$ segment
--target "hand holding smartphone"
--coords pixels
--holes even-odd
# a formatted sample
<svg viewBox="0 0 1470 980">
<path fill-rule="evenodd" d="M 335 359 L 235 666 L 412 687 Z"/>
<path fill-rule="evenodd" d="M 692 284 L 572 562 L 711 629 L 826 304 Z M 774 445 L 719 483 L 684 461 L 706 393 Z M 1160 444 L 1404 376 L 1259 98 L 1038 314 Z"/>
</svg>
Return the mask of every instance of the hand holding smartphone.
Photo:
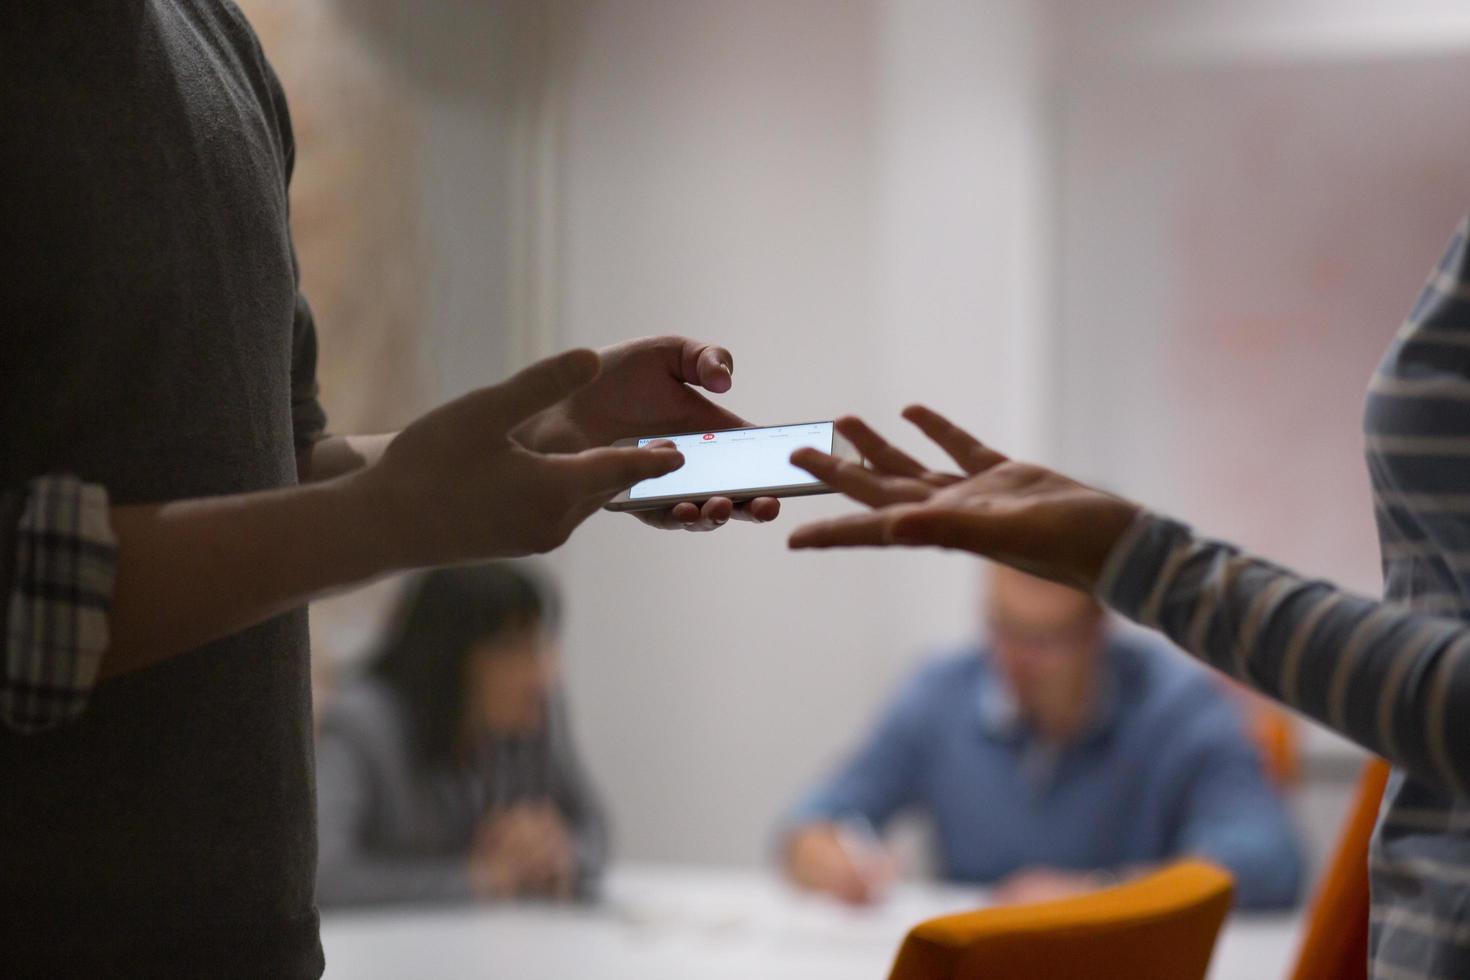
<svg viewBox="0 0 1470 980">
<path fill-rule="evenodd" d="M 634 485 L 604 506 L 611 511 L 659 510 L 684 501 L 702 501 L 716 496 L 738 502 L 761 497 L 790 497 L 834 492 L 826 484 L 790 463 L 790 455 L 799 448 L 810 447 L 847 459 L 860 460 L 855 448 L 835 430 L 832 420 L 772 426 L 650 436 L 620 440 L 615 446 L 643 446 L 659 440 L 672 442 L 684 454 L 685 464 L 672 473 Z"/>
</svg>

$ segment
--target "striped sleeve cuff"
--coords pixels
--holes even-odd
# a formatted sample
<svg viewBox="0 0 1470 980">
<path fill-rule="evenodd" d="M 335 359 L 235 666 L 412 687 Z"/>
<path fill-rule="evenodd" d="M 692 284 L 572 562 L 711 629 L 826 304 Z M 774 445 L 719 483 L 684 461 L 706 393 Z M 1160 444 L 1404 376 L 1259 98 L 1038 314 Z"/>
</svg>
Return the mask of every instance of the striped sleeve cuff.
<svg viewBox="0 0 1470 980">
<path fill-rule="evenodd" d="M 1177 567 L 1175 557 L 1181 554 L 1180 545 L 1192 540 L 1193 532 L 1188 525 L 1141 510 L 1108 555 L 1094 590 L 1097 599 L 1125 616 L 1146 626 L 1158 628 L 1162 594 Z"/>
<path fill-rule="evenodd" d="M 77 717 L 84 709 L 109 640 L 108 612 L 113 592 L 117 547 L 110 521 L 107 489 L 62 474 L 31 480 L 14 532 L 12 571 L 6 605 L 4 672 L 0 679 L 0 719 L 13 730 L 29 733 L 56 727 Z"/>
</svg>

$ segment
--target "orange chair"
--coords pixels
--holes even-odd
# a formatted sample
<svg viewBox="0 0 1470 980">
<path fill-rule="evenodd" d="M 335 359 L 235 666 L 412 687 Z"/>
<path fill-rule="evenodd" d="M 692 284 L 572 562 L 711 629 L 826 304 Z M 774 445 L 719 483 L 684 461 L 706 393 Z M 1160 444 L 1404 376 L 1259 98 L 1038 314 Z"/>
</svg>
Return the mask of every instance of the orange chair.
<svg viewBox="0 0 1470 980">
<path fill-rule="evenodd" d="M 904 940 L 890 973 L 890 980 L 1017 980 L 1021 978 L 1127 978 L 1131 980 L 1202 980 L 1206 973 L 1218 933 L 1231 904 L 1234 880 L 1227 872 L 1203 861 L 1184 860 L 1143 878 L 1075 898 L 1032 905 L 995 908 L 931 919 L 915 926 Z"/>
<path fill-rule="evenodd" d="M 1278 789 L 1288 789 L 1298 781 L 1300 766 L 1297 743 L 1297 724 L 1288 713 L 1267 702 L 1251 706 L 1248 716 L 1249 731 L 1262 756 L 1266 771 Z"/>
<path fill-rule="evenodd" d="M 1331 863 L 1313 900 L 1301 949 L 1291 980 L 1366 980 L 1369 913 L 1368 850 L 1389 772 L 1388 764 L 1376 759 L 1367 764 L 1360 778 L 1355 800 L 1347 818 Z"/>
<path fill-rule="evenodd" d="M 1300 764 L 1298 749 L 1297 724 L 1291 714 L 1266 697 L 1220 674 L 1217 679 L 1221 685 L 1239 704 L 1248 734 L 1260 753 L 1264 769 L 1278 789 L 1284 790 L 1294 786 L 1299 776 Z"/>
</svg>

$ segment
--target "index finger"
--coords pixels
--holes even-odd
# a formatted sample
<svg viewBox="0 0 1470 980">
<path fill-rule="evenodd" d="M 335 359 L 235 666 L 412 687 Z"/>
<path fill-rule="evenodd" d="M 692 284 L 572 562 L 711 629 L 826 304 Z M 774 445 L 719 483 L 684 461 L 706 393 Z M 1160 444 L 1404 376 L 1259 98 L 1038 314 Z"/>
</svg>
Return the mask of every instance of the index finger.
<svg viewBox="0 0 1470 980">
<path fill-rule="evenodd" d="M 852 443 L 866 460 L 874 464 L 877 469 L 893 474 L 921 479 L 926 469 L 910 456 L 895 447 L 859 418 L 852 416 L 846 416 L 837 420 L 835 424 L 838 431 Z"/>
<path fill-rule="evenodd" d="M 967 474 L 974 475 L 1007 460 L 1006 456 L 986 446 L 973 436 L 938 413 L 922 405 L 911 405 L 903 410 L 903 417 L 918 427 L 927 436 L 943 448 Z"/>
<path fill-rule="evenodd" d="M 933 486 L 911 478 L 884 475 L 855 463 L 806 447 L 796 450 L 791 457 L 791 462 L 815 476 L 831 488 L 869 506 L 880 507 L 895 503 L 924 500 L 935 491 Z"/>
<path fill-rule="evenodd" d="M 500 384 L 484 389 L 470 397 L 483 400 L 507 432 L 525 419 L 559 402 L 592 381 L 600 371 L 601 359 L 597 352 L 584 348 L 566 351 L 534 363 Z"/>
</svg>

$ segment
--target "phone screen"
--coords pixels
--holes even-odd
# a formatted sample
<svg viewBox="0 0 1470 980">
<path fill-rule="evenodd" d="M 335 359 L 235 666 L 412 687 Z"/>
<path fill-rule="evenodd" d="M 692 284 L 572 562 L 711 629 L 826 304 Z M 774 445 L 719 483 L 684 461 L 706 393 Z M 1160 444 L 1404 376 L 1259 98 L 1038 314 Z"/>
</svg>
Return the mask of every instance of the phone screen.
<svg viewBox="0 0 1470 980">
<path fill-rule="evenodd" d="M 639 447 L 660 439 L 672 441 L 685 457 L 684 466 L 670 474 L 636 484 L 627 495 L 632 500 L 671 496 L 695 500 L 723 493 L 759 488 L 808 485 L 818 483 L 817 479 L 789 462 L 790 455 L 798 448 L 811 447 L 827 452 L 832 452 L 833 422 L 814 422 L 801 424 L 638 439 Z"/>
</svg>

